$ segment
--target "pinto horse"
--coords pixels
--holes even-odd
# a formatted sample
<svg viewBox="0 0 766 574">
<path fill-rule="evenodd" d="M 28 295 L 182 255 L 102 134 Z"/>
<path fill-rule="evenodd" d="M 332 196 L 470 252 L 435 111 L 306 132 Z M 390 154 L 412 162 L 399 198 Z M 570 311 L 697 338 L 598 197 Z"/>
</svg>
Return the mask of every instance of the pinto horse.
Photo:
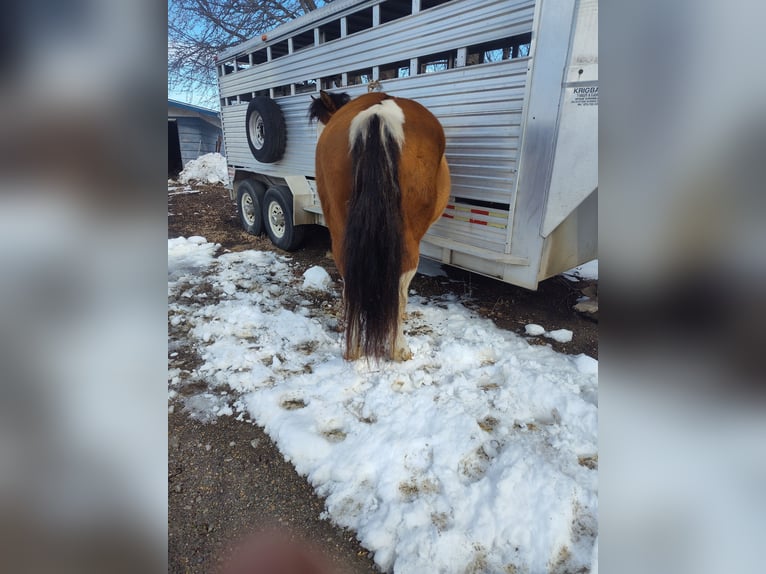
<svg viewBox="0 0 766 574">
<path fill-rule="evenodd" d="M 343 304 L 345 319 L 345 360 L 355 360 L 362 356 L 378 359 L 386 357 L 399 361 L 409 360 L 412 355 L 402 333 L 409 286 L 418 265 L 420 241 L 432 223 L 440 217 L 448 202 L 450 191 L 449 169 L 444 155 L 445 139 L 443 128 L 433 114 L 417 102 L 380 93 L 369 93 L 352 100 L 345 94 L 333 94 L 322 91 L 319 98 L 314 98 L 309 111 L 310 118 L 318 120 L 323 126 L 316 148 L 316 185 L 326 223 L 330 232 L 334 259 L 344 281 Z"/>
</svg>

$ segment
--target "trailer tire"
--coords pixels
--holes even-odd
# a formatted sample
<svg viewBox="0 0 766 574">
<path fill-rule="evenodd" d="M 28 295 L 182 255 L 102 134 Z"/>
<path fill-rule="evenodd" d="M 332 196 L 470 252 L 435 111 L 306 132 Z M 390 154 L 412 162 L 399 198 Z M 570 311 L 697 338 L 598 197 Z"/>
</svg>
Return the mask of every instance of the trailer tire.
<svg viewBox="0 0 766 574">
<path fill-rule="evenodd" d="M 265 192 L 265 186 L 259 182 L 252 180 L 244 180 L 239 183 L 237 194 L 237 211 L 241 225 L 247 233 L 258 236 L 263 233 L 262 202 Z"/>
<path fill-rule="evenodd" d="M 281 108 L 273 99 L 263 96 L 258 96 L 251 100 L 248 106 L 246 116 L 246 132 L 248 144 L 253 155 L 258 162 L 265 163 L 274 163 L 283 157 L 286 145 L 286 129 L 284 117 Z"/>
<path fill-rule="evenodd" d="M 285 187 L 271 187 L 266 191 L 263 201 L 263 220 L 267 234 L 274 245 L 286 251 L 295 251 L 300 245 L 304 235 L 304 227 L 300 225 L 294 225 L 293 220 L 292 195 Z"/>
</svg>

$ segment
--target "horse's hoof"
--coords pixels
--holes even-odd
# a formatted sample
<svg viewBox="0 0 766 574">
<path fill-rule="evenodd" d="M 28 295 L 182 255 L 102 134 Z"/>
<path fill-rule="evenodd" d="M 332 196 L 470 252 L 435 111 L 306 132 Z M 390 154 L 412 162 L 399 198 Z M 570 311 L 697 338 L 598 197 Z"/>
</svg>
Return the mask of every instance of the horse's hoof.
<svg viewBox="0 0 766 574">
<path fill-rule="evenodd" d="M 399 361 L 401 362 L 406 361 L 412 359 L 413 355 L 409 348 L 400 348 L 395 350 L 393 358 L 395 361 Z"/>
</svg>

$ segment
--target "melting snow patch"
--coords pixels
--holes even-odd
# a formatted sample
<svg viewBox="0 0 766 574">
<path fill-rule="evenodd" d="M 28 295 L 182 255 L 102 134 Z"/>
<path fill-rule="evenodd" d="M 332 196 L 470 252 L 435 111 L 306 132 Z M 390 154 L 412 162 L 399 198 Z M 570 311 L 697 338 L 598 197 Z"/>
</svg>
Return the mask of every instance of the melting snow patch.
<svg viewBox="0 0 766 574">
<path fill-rule="evenodd" d="M 168 193 L 168 196 L 173 196 L 185 194 L 192 194 L 201 193 L 201 190 L 194 190 L 189 187 L 188 187 L 186 188 L 185 188 L 181 191 L 176 191 Z"/>
<path fill-rule="evenodd" d="M 201 156 L 194 160 L 188 162 L 178 177 L 178 181 L 185 184 L 192 180 L 209 183 L 228 183 L 228 171 L 225 157 L 218 153 L 209 153 Z"/>
<path fill-rule="evenodd" d="M 598 280 L 598 260 L 596 259 L 571 269 L 563 273 L 564 276 L 582 280 Z"/>
<path fill-rule="evenodd" d="M 430 277 L 440 277 L 438 276 L 448 277 L 440 262 L 435 261 L 427 258 L 421 257 L 417 269 L 417 273 Z"/>
<path fill-rule="evenodd" d="M 303 277 L 305 278 L 301 289 L 308 290 L 327 291 L 332 282 L 331 278 L 325 269 L 320 266 L 313 266 L 304 272 Z"/>
<path fill-rule="evenodd" d="M 598 361 L 591 357 L 584 354 L 580 354 L 575 357 L 575 363 L 578 369 L 582 373 L 594 375 L 598 373 Z"/>
<path fill-rule="evenodd" d="M 205 268 L 212 264 L 214 260 L 213 255 L 220 245 L 207 242 L 205 238 L 197 236 L 187 238 L 181 237 L 168 240 L 168 268 L 169 282 L 174 285 L 174 281 L 186 275 L 195 275 Z"/>
<path fill-rule="evenodd" d="M 566 329 L 560 329 L 545 333 L 545 336 L 554 340 L 561 343 L 566 343 L 571 341 L 573 337 L 573 331 Z"/>
<path fill-rule="evenodd" d="M 529 324 L 525 326 L 525 331 L 527 335 L 534 336 L 538 336 L 543 334 L 546 332 L 545 328 L 537 324 Z"/>
<path fill-rule="evenodd" d="M 406 574 L 424 572 L 511 572 L 586 571 L 594 565 L 598 505 L 597 440 L 597 360 L 563 355 L 546 346 L 535 346 L 444 297 L 437 305 L 423 297 L 411 297 L 405 331 L 415 358 L 404 363 L 344 362 L 334 309 L 307 303 L 288 259 L 271 252 L 246 251 L 213 257 L 216 246 L 199 237 L 168 241 L 170 312 L 189 328 L 174 335 L 199 354 L 194 380 L 206 382 L 209 389 L 185 400 L 186 408 L 205 421 L 226 414 L 259 422 L 283 454 L 326 500 L 326 517 L 355 531 L 382 570 Z M 207 281 L 208 299 L 182 296 Z M 183 282 L 176 280 L 181 269 L 186 273 Z"/>
</svg>

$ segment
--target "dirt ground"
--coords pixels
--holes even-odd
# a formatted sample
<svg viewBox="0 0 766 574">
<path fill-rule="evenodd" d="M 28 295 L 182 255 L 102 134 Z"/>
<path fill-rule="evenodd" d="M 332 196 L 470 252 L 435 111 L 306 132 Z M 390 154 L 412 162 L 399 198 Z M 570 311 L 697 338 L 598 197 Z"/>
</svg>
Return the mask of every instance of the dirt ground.
<svg viewBox="0 0 766 574">
<path fill-rule="evenodd" d="M 221 416 L 213 424 L 195 420 L 183 410 L 183 397 L 203 389 L 186 388 L 180 391 L 168 420 L 169 552 L 169 573 L 211 573 L 238 538 L 258 528 L 269 526 L 284 527 L 322 548 L 338 571 L 362 573 L 378 572 L 368 553 L 350 532 L 336 527 L 319 517 L 325 505 L 306 481 L 286 462 L 263 430 L 251 422 Z M 560 344 L 548 338 L 527 338 L 531 344 L 549 345 L 562 353 L 598 356 L 598 324 L 591 318 L 578 314 L 572 308 L 584 289 L 597 290 L 597 283 L 589 281 L 572 281 L 559 277 L 547 280 L 534 292 L 461 270 L 445 267 L 447 277 L 416 276 L 410 285 L 416 294 L 426 297 L 454 293 L 465 306 L 490 319 L 499 327 L 525 336 L 524 325 L 537 322 L 549 330 L 566 328 L 574 332 L 573 341 Z M 221 250 L 237 251 L 251 249 L 278 251 L 265 236 L 255 237 L 244 232 L 239 224 L 235 205 L 222 185 L 193 185 L 200 193 L 168 195 L 168 238 L 198 235 L 221 245 Z M 321 264 L 336 281 L 340 278 L 329 253 L 330 239 L 327 230 L 318 226 L 309 226 L 302 248 L 288 255 L 301 269 Z M 193 354 L 181 352 L 168 359 L 171 366 L 193 367 L 196 360 Z"/>
</svg>

